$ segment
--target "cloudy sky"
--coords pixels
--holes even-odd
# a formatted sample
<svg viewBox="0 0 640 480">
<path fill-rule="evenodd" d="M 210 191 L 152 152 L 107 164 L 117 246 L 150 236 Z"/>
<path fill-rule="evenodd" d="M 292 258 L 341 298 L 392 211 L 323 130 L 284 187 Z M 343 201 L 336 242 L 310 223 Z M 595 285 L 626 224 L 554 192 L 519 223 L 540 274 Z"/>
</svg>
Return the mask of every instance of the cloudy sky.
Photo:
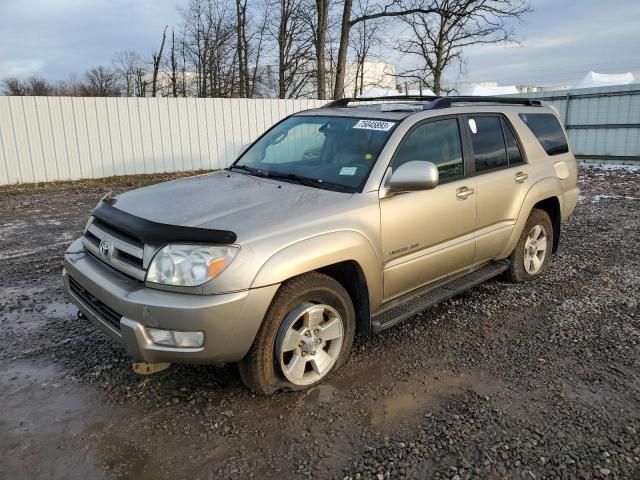
<svg viewBox="0 0 640 480">
<path fill-rule="evenodd" d="M 96 64 L 109 64 L 114 52 L 118 50 L 132 49 L 150 55 L 159 40 L 164 24 L 179 26 L 176 6 L 187 0 L 0 0 L 0 78 L 38 74 L 54 80 L 66 78 L 73 72 L 79 73 Z M 533 0 L 534 10 L 522 23 L 515 25 L 522 39 L 520 45 L 507 46 L 497 45 L 474 48 L 465 52 L 466 62 L 463 79 L 473 81 L 496 81 L 502 84 L 552 84 L 578 80 L 589 70 L 608 73 L 640 71 L 640 0 Z"/>
</svg>

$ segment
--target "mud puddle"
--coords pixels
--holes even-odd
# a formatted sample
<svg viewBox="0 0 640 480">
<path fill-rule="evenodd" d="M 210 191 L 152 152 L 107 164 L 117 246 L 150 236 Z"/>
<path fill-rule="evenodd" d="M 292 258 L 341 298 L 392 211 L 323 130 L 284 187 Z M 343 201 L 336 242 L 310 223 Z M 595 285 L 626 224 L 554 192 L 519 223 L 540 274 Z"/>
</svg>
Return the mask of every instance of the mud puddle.
<svg viewBox="0 0 640 480">
<path fill-rule="evenodd" d="M 374 426 L 386 429 L 393 429 L 410 420 L 415 415 L 435 411 L 452 396 L 459 395 L 471 390 L 481 397 L 490 396 L 499 389 L 498 380 L 480 373 L 457 375 L 446 372 L 440 372 L 432 376 L 411 378 L 407 383 L 402 383 L 395 388 L 389 397 L 385 397 L 375 402 L 371 411 L 370 423 Z"/>
<path fill-rule="evenodd" d="M 73 471 L 77 478 L 107 478 L 112 476 L 107 474 L 112 457 L 109 453 L 114 449 L 119 449 L 121 453 L 132 452 L 127 456 L 118 455 L 118 458 L 141 459 L 131 448 L 108 433 L 111 428 L 131 419 L 122 411 L 105 404 L 102 399 L 60 372 L 54 366 L 39 362 L 18 361 L 4 364 L 0 369 L 0 431 L 0 477 L 17 479 L 22 478 L 65 478 L 65 472 Z M 137 465 L 127 465 L 128 472 L 135 471 Z"/>
</svg>

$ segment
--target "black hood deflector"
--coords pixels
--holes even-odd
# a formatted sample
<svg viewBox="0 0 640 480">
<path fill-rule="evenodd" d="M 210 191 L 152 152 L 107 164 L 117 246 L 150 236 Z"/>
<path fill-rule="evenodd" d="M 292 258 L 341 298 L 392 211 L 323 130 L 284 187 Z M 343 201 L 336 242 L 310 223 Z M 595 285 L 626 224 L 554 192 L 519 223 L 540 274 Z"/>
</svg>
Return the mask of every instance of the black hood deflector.
<svg viewBox="0 0 640 480">
<path fill-rule="evenodd" d="M 105 199 L 92 211 L 92 216 L 121 232 L 137 239 L 142 243 L 156 245 L 176 242 L 222 244 L 233 244 L 237 238 L 235 233 L 227 230 L 219 230 L 195 227 L 163 224 L 144 219 L 123 211 L 115 207 L 116 199 Z"/>
</svg>

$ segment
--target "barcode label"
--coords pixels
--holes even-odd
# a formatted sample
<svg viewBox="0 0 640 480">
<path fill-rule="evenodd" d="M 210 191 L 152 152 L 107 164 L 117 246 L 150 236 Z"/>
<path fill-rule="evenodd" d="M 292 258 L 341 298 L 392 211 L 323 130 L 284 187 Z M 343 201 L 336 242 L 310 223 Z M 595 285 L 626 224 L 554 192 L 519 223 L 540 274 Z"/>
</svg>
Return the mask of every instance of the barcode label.
<svg viewBox="0 0 640 480">
<path fill-rule="evenodd" d="M 395 122 L 390 122 L 375 120 L 360 120 L 352 127 L 355 129 L 365 129 L 383 131 L 389 131 L 395 124 Z"/>
</svg>

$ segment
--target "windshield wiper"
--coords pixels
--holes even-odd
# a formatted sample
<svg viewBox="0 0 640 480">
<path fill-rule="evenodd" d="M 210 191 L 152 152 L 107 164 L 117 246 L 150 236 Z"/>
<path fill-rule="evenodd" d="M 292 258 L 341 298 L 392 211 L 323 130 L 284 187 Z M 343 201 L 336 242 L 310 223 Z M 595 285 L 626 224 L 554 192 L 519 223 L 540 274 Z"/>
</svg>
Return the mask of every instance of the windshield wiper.
<svg viewBox="0 0 640 480">
<path fill-rule="evenodd" d="M 343 191 L 349 190 L 349 187 L 344 185 L 319 179 L 302 176 L 292 173 L 285 173 L 273 172 L 266 172 L 266 176 L 270 178 L 286 180 L 291 180 L 307 186 L 324 189 L 329 189 Z"/>
<path fill-rule="evenodd" d="M 284 173 L 262 170 L 246 166 L 247 165 L 234 165 L 229 168 L 229 170 L 236 169 L 245 171 L 250 174 L 264 178 L 269 178 L 287 180 L 293 181 L 307 186 L 324 189 L 329 189 L 341 191 L 349 191 L 350 187 L 338 183 L 330 182 L 320 179 L 315 179 L 308 177 L 302 176 L 292 173 Z"/>
<path fill-rule="evenodd" d="M 305 185 L 314 187 L 323 186 L 324 181 L 320 179 L 314 179 L 307 177 L 302 176 L 292 173 L 267 172 L 267 176 L 271 178 L 281 179 L 286 180 L 292 180 L 300 183 Z"/>
<path fill-rule="evenodd" d="M 236 169 L 245 171 L 249 173 L 250 174 L 261 177 L 265 177 L 267 176 L 267 172 L 244 165 L 234 165 L 230 167 L 229 166 L 229 170 Z"/>
</svg>

